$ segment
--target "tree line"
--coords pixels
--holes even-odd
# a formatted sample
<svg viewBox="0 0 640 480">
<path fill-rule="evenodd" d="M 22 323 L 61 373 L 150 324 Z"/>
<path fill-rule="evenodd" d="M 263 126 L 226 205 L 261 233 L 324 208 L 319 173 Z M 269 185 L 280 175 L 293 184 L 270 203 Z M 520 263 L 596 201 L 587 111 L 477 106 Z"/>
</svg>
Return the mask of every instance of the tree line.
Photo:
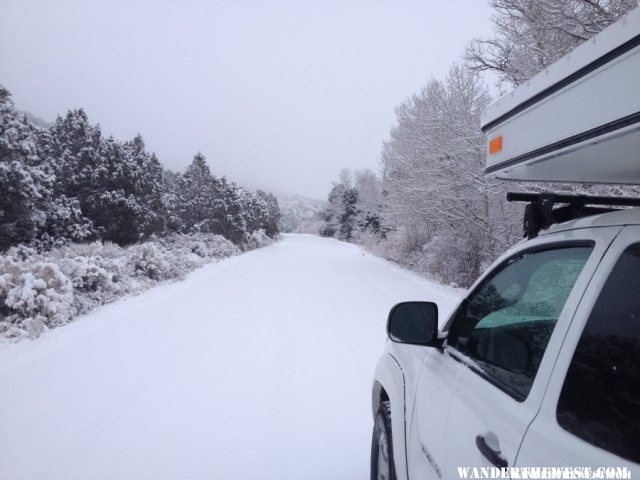
<svg viewBox="0 0 640 480">
<path fill-rule="evenodd" d="M 17 111 L 7 89 L 0 87 L 0 252 L 20 243 L 46 249 L 66 242 L 109 241 L 122 246 L 146 240 L 153 235 L 165 235 L 171 233 L 210 233 L 222 235 L 239 246 L 248 240 L 252 233 L 262 230 L 272 239 L 279 234 L 280 209 L 274 195 L 260 191 L 254 193 L 211 173 L 204 156 L 198 152 L 183 174 L 164 169 L 155 155 L 148 152 L 141 135 L 124 142 L 103 135 L 99 125 L 92 125 L 82 109 L 70 110 L 49 128 L 42 128 L 29 121 L 26 115 Z"/>
<path fill-rule="evenodd" d="M 505 202 L 505 194 L 513 185 L 485 178 L 486 140 L 480 129 L 480 114 L 492 100 L 480 73 L 491 70 L 497 77 L 500 91 L 518 86 L 587 39 L 592 37 L 638 5 L 638 0 L 493 0 L 491 4 L 493 11 L 494 37 L 469 41 L 461 62 L 452 65 L 445 79 L 431 79 L 426 86 L 395 108 L 396 123 L 382 147 L 380 171 L 342 172 L 330 191 L 321 234 L 366 244 L 380 254 L 446 283 L 462 286 L 469 286 L 494 258 L 522 236 L 522 208 Z M 517 187 L 534 191 L 549 190 L 584 193 L 619 194 L 625 189 L 618 187 L 601 187 L 531 184 Z"/>
</svg>

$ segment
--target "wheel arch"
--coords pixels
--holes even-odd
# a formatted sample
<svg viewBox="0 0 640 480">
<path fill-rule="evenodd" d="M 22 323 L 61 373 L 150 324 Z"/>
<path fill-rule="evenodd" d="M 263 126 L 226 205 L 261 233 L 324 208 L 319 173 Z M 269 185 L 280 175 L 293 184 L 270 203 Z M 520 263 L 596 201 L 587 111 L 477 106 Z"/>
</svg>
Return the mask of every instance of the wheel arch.
<svg viewBox="0 0 640 480">
<path fill-rule="evenodd" d="M 381 402 L 389 400 L 391 409 L 391 421 L 392 439 L 394 450 L 394 457 L 397 479 L 407 480 L 406 433 L 406 387 L 405 375 L 399 362 L 391 354 L 387 353 L 379 359 L 375 372 L 372 391 L 372 414 L 375 419 Z"/>
</svg>

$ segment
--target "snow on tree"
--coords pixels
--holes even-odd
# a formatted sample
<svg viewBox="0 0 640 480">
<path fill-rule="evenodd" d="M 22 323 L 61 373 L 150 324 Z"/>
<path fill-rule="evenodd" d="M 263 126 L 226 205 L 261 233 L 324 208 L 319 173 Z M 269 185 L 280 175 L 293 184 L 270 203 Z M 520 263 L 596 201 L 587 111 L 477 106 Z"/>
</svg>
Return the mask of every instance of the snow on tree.
<svg viewBox="0 0 640 480">
<path fill-rule="evenodd" d="M 214 180 L 205 158 L 201 153 L 197 153 L 194 157 L 192 163 L 186 168 L 185 172 L 179 180 L 178 193 L 178 214 L 182 221 L 184 232 L 190 232 L 200 231 L 207 232 L 212 231 L 213 211 L 212 199 L 215 195 Z"/>
<path fill-rule="evenodd" d="M 213 176 L 204 156 L 198 153 L 183 175 L 176 180 L 177 189 L 169 199 L 173 202 L 175 197 L 175 213 L 170 220 L 185 232 L 207 232 L 222 235 L 237 244 L 245 244 L 253 232 L 262 229 L 269 237 L 274 238 L 278 233 L 279 209 L 275 196 L 261 192 L 254 194 L 223 177 Z"/>
<path fill-rule="evenodd" d="M 55 191 L 58 196 L 76 199 L 83 213 L 93 224 L 96 230 L 95 236 L 124 245 L 144 239 L 150 235 L 164 230 L 165 208 L 163 204 L 163 169 L 155 156 L 147 152 L 142 138 L 138 136 L 131 141 L 123 143 L 111 138 L 103 138 L 99 126 L 91 125 L 84 110 L 71 110 L 63 117 L 59 117 L 47 136 L 43 136 L 40 144 L 50 163 L 55 166 Z"/>
<path fill-rule="evenodd" d="M 85 201 L 86 212 L 100 230 L 102 238 L 123 245 L 134 243 L 164 230 L 163 179 L 163 170 L 155 156 L 146 152 L 142 138 L 138 136 L 129 142 L 121 143 L 111 138 L 101 140 L 97 167 L 94 172 Z"/>
<path fill-rule="evenodd" d="M 209 261 L 236 254 L 241 250 L 269 245 L 277 236 L 280 213 L 277 200 L 273 195 L 260 191 L 255 194 L 227 180 L 212 176 L 203 154 L 197 154 L 183 175 L 164 170 L 155 155 L 148 152 L 141 136 L 125 142 L 103 137 L 99 126 L 91 124 L 82 108 L 70 111 L 48 128 L 36 126 L 14 108 L 8 91 L 0 86 L 0 274 L 0 338 L 18 339 L 24 336 L 36 336 L 46 329 L 64 324 L 76 315 L 128 293 L 137 293 L 162 280 L 178 278 Z"/>
<path fill-rule="evenodd" d="M 41 225 L 37 235 L 36 242 L 41 248 L 49 248 L 56 245 L 61 245 L 70 241 L 83 241 L 93 237 L 95 233 L 93 222 L 86 218 L 83 213 L 80 204 L 76 198 L 69 198 L 62 194 L 58 196 L 50 198 L 46 203 L 43 210 L 44 220 Z"/>
<path fill-rule="evenodd" d="M 504 203 L 504 186 L 483 176 L 485 160 L 485 139 L 479 128 L 480 114 L 490 101 L 486 88 L 476 74 L 457 64 L 452 66 L 444 81 L 433 80 L 419 92 L 396 108 L 397 123 L 383 147 L 381 179 L 371 171 L 355 172 L 355 176 L 344 170 L 329 195 L 322 234 L 348 240 L 363 241 L 386 244 L 391 257 L 446 282 L 468 286 L 496 255 L 519 237 L 521 217 L 512 213 L 517 207 Z"/>
<path fill-rule="evenodd" d="M 165 207 L 164 217 L 165 216 L 164 222 L 168 232 L 183 232 L 185 229 L 183 221 L 179 211 L 180 207 L 180 186 L 182 183 L 182 174 L 169 170 L 165 170 L 163 175 L 162 202 Z"/>
<path fill-rule="evenodd" d="M 46 203 L 52 193 L 53 176 L 49 166 L 40 160 L 36 143 L 37 128 L 31 125 L 23 115 L 18 114 L 7 90 L 0 85 L 0 190 L 2 194 L 0 198 L 0 251 L 18 243 L 28 243 L 35 239 L 46 218 Z"/>
<path fill-rule="evenodd" d="M 214 185 L 215 187 L 213 200 L 214 204 L 213 218 L 214 222 L 214 232 L 222 235 L 237 244 L 244 243 L 250 233 L 247 228 L 244 207 L 242 200 L 243 194 L 243 190 L 234 183 L 229 183 L 225 177 L 214 178 Z"/>
<path fill-rule="evenodd" d="M 352 173 L 349 169 L 344 169 L 340 172 L 338 181 L 334 184 L 328 198 L 328 206 L 319 213 L 325 222 L 319 233 L 325 236 L 335 236 L 341 239 L 359 241 L 363 235 L 371 234 L 377 237 L 384 237 L 387 230 L 381 217 L 384 200 L 381 181 L 372 170 L 356 171 Z"/>
<path fill-rule="evenodd" d="M 487 40 L 473 40 L 465 51 L 465 65 L 453 65 L 445 81 L 432 80 L 422 90 L 396 108 L 397 122 L 382 150 L 382 198 L 378 212 L 389 238 L 385 240 L 381 234 L 364 240 L 379 243 L 378 251 L 390 258 L 449 283 L 468 286 L 492 259 L 521 236 L 521 207 L 505 203 L 506 184 L 484 178 L 486 140 L 479 129 L 479 116 L 491 99 L 477 76 L 479 71 L 495 71 L 502 86 L 517 86 L 611 24 L 638 5 L 638 0 L 493 0 L 495 36 Z M 340 235 L 340 215 L 344 213 L 343 195 L 349 188 L 350 177 L 344 176 L 330 191 L 323 232 L 329 235 Z M 520 188 L 535 191 L 549 190 L 591 194 L 638 194 L 636 187 L 589 186 L 529 184 Z M 357 201 L 361 227 L 375 203 L 365 199 L 363 181 L 356 179 Z"/>
<path fill-rule="evenodd" d="M 348 241 L 352 239 L 354 231 L 356 228 L 356 221 L 358 213 L 358 191 L 352 187 L 347 189 L 343 192 L 342 199 L 342 211 L 339 220 L 340 224 L 339 233 L 339 237 Z"/>
<path fill-rule="evenodd" d="M 83 109 L 69 110 L 63 118 L 59 116 L 47 135 L 41 141 L 41 147 L 43 154 L 47 156 L 53 166 L 56 177 L 55 193 L 78 198 L 83 205 L 92 191 L 93 179 L 95 171 L 103 168 L 100 156 L 102 138 L 100 127 L 91 125 L 86 114 Z"/>
<path fill-rule="evenodd" d="M 371 170 L 368 169 L 355 172 L 354 187 L 357 193 L 357 209 L 358 213 L 357 222 L 360 232 L 368 232 L 383 237 L 386 235 L 386 227 L 381 215 L 385 200 L 384 198 L 382 180 Z"/>
<path fill-rule="evenodd" d="M 333 186 L 328 196 L 328 206 L 320 213 L 325 223 L 325 224 L 320 232 L 322 236 L 336 236 L 340 229 L 340 219 L 342 216 L 344 208 L 343 201 L 344 195 L 346 188 L 344 184 L 340 182 L 336 182 Z"/>
<path fill-rule="evenodd" d="M 138 219 L 141 238 L 148 238 L 151 234 L 163 232 L 165 228 L 165 206 L 163 202 L 164 185 L 163 180 L 164 170 L 156 156 L 147 152 L 142 136 L 138 135 L 132 141 L 125 143 L 124 148 L 129 154 L 129 161 L 135 168 L 135 175 L 130 175 L 131 191 L 136 197 L 141 206 L 142 214 Z"/>
<path fill-rule="evenodd" d="M 486 152 L 484 134 L 479 130 L 480 114 L 491 100 L 486 89 L 477 76 L 459 65 L 453 65 L 445 81 L 432 80 L 419 94 L 412 97 L 397 109 L 398 122 L 383 150 L 384 187 L 389 205 L 385 214 L 391 223 L 401 228 L 405 232 L 408 250 L 427 252 L 426 261 L 432 263 L 433 274 L 446 281 L 466 285 L 476 278 L 483 267 L 518 237 L 520 219 L 506 211 L 512 212 L 514 207 L 504 203 L 505 186 L 483 176 Z"/>
<path fill-rule="evenodd" d="M 281 219 L 281 214 L 278 200 L 275 195 L 265 192 L 261 190 L 257 190 L 256 195 L 258 202 L 262 204 L 260 208 L 260 222 L 258 228 L 263 229 L 268 237 L 275 238 L 279 233 L 279 227 Z"/>
<path fill-rule="evenodd" d="M 48 248 L 68 242 L 101 239 L 127 245 L 167 232 L 221 234 L 238 245 L 246 243 L 254 231 L 263 230 L 270 239 L 277 237 L 280 214 L 276 198 L 265 193 L 254 194 L 225 179 L 212 176 L 204 156 L 198 153 L 183 175 L 165 171 L 155 155 L 148 152 L 140 135 L 127 142 L 103 137 L 99 125 L 92 125 L 83 109 L 69 111 L 48 128 L 36 127 L 14 108 L 8 91 L 0 86 L 0 185 L 4 194 L 0 200 L 0 251 L 21 243 L 37 244 L 41 248 Z M 261 243 L 254 238 L 253 243 Z"/>
</svg>

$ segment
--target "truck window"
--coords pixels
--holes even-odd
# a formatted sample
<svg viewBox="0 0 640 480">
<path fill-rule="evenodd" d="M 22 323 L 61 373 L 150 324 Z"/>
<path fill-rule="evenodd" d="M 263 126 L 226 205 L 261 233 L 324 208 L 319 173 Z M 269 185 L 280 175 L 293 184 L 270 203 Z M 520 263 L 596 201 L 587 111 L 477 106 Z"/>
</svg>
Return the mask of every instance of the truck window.
<svg viewBox="0 0 640 480">
<path fill-rule="evenodd" d="M 635 244 L 624 251 L 604 285 L 584 328 L 566 377 L 557 408 L 557 421 L 566 430 L 592 444 L 631 461 L 640 462 L 640 291 L 640 244 Z"/>
<path fill-rule="evenodd" d="M 452 321 L 447 340 L 447 344 L 473 360 L 472 368 L 519 401 L 524 400 L 528 395 L 552 332 L 569 295 L 592 250 L 592 245 L 579 244 L 568 245 L 520 253 L 505 262 L 480 284 L 461 306 Z"/>
</svg>

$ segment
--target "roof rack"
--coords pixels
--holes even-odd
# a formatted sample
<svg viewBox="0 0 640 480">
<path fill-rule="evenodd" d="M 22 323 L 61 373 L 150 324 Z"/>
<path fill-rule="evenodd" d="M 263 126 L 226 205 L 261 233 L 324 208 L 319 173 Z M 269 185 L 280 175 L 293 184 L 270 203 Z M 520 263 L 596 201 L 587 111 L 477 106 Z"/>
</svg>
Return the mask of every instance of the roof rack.
<svg viewBox="0 0 640 480">
<path fill-rule="evenodd" d="M 602 208 L 602 206 L 613 207 L 640 207 L 640 198 L 573 195 L 566 195 L 550 193 L 526 193 L 508 192 L 506 201 L 513 202 L 528 202 L 524 216 L 524 236 L 529 239 L 535 238 L 541 230 L 549 227 L 553 224 L 593 215 L 619 210 L 615 208 Z M 564 206 L 553 209 L 555 204 L 567 204 Z M 597 205 L 601 207 L 586 206 L 588 205 Z"/>
</svg>

